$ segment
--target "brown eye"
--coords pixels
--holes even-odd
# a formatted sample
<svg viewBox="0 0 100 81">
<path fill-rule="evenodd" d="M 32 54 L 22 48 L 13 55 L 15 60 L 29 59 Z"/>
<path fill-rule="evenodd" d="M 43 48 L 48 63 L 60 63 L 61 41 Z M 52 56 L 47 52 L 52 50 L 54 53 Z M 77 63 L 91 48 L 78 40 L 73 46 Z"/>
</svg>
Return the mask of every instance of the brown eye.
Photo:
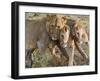
<svg viewBox="0 0 100 81">
<path fill-rule="evenodd" d="M 79 36 L 79 32 L 77 32 L 78 37 Z"/>
<path fill-rule="evenodd" d="M 51 25 L 51 27 L 54 27 L 54 25 Z"/>
<path fill-rule="evenodd" d="M 85 35 L 82 35 L 82 38 L 85 38 Z"/>
<path fill-rule="evenodd" d="M 56 26 L 59 28 L 60 28 L 60 26 Z"/>
<path fill-rule="evenodd" d="M 64 37 L 65 36 L 61 35 L 61 38 L 64 39 Z"/>
<path fill-rule="evenodd" d="M 67 28 L 65 26 L 65 30 L 67 33 Z"/>
<path fill-rule="evenodd" d="M 76 30 L 78 30 L 78 27 L 76 27 Z"/>
</svg>

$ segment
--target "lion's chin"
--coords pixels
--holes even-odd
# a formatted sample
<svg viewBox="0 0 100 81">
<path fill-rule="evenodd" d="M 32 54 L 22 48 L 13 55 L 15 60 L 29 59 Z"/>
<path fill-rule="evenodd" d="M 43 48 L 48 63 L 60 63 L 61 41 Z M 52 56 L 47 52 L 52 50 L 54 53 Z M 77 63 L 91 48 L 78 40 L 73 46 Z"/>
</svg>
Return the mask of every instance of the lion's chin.
<svg viewBox="0 0 100 81">
<path fill-rule="evenodd" d="M 65 48 L 67 47 L 67 44 L 63 44 L 62 47 Z"/>
</svg>

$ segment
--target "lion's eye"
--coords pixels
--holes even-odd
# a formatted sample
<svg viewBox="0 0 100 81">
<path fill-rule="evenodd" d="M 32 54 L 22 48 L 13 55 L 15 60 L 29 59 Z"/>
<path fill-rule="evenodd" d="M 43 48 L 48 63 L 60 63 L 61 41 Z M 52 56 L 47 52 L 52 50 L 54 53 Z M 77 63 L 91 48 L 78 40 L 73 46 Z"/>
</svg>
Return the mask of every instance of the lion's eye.
<svg viewBox="0 0 100 81">
<path fill-rule="evenodd" d="M 79 32 L 77 32 L 78 37 L 79 36 Z"/>
<path fill-rule="evenodd" d="M 51 25 L 51 27 L 54 27 L 54 25 Z"/>
<path fill-rule="evenodd" d="M 64 39 L 64 35 L 61 35 L 61 38 Z"/>
<path fill-rule="evenodd" d="M 67 28 L 65 26 L 65 30 L 67 33 Z"/>
<path fill-rule="evenodd" d="M 85 38 L 85 35 L 82 35 L 82 38 Z"/>
<path fill-rule="evenodd" d="M 77 32 L 79 29 L 77 26 L 76 28 Z"/>
<path fill-rule="evenodd" d="M 59 28 L 60 28 L 60 26 L 56 26 Z"/>
</svg>

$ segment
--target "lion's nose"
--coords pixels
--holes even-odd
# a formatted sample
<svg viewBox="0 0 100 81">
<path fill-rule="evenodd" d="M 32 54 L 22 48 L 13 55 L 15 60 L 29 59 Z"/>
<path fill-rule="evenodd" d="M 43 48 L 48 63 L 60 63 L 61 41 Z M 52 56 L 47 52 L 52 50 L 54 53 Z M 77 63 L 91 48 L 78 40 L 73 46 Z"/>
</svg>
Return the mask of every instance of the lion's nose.
<svg viewBox="0 0 100 81">
<path fill-rule="evenodd" d="M 60 29 L 60 26 L 57 26 L 58 29 Z"/>
<path fill-rule="evenodd" d="M 60 45 L 64 48 L 68 47 L 67 46 L 67 44 L 63 43 Z"/>
<path fill-rule="evenodd" d="M 67 44 L 64 44 L 63 46 L 64 48 L 67 47 Z"/>
</svg>

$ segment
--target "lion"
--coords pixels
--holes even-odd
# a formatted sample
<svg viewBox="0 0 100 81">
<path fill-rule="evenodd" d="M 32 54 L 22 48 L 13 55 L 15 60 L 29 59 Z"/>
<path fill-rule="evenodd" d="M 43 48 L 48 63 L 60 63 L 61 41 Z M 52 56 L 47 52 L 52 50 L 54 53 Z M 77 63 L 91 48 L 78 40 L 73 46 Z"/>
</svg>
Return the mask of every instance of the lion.
<svg viewBox="0 0 100 81">
<path fill-rule="evenodd" d="M 60 30 L 63 29 L 63 28 L 66 24 L 67 20 L 66 22 L 66 17 L 64 15 L 48 14 L 47 15 L 47 16 L 39 20 L 33 21 L 35 20 L 26 20 L 25 23 L 25 63 L 27 68 L 32 68 L 32 64 L 33 60 L 32 59 L 32 55 L 33 51 L 37 48 L 39 49 L 39 53 L 41 54 L 41 58 L 42 56 L 45 52 L 46 48 L 49 48 L 50 50 L 49 44 L 50 46 L 50 42 L 52 44 L 51 51 L 53 55 L 55 48 L 55 44 L 52 42 L 55 41 L 59 40 L 60 36 Z"/>
<path fill-rule="evenodd" d="M 60 41 L 61 39 L 61 42 L 62 40 L 61 45 L 63 48 L 67 48 L 70 54 L 68 54 L 69 56 L 69 61 L 68 65 L 71 66 L 74 64 L 74 54 L 76 45 L 75 44 L 75 40 L 78 40 L 76 41 L 80 43 L 80 44 L 84 43 L 88 43 L 89 39 L 88 41 L 88 36 L 85 29 L 81 26 L 83 25 L 77 22 L 75 21 L 77 20 L 66 20 L 69 22 L 67 23 L 68 27 L 66 28 L 70 27 L 70 33 L 69 35 L 68 31 L 69 30 L 65 31 L 65 27 L 63 30 L 60 35 L 61 35 Z M 85 54 L 85 55 L 87 58 L 89 57 Z M 70 50 L 72 51 L 69 51 Z"/>
</svg>

